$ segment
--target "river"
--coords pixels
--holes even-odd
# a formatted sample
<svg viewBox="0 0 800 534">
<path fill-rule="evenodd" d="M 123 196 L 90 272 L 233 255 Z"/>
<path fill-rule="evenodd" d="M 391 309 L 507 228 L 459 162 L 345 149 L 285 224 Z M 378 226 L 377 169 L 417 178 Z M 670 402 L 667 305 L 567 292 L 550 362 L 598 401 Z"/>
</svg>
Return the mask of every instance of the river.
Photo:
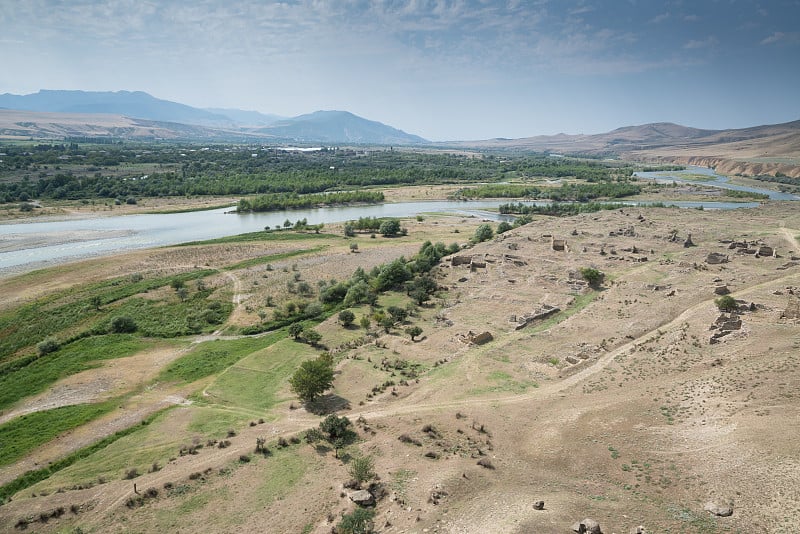
<svg viewBox="0 0 800 534">
<path fill-rule="evenodd" d="M 640 178 L 653 180 L 660 183 L 671 183 L 676 182 L 683 183 L 687 183 L 699 186 L 707 186 L 724 189 L 766 194 L 772 200 L 784 200 L 795 201 L 800 200 L 800 197 L 791 194 L 759 188 L 731 184 L 728 177 L 716 174 L 714 170 L 706 167 L 688 166 L 682 171 L 664 171 L 636 172 L 635 175 Z M 709 178 L 701 180 L 686 178 L 690 174 L 701 175 Z"/>
<path fill-rule="evenodd" d="M 344 222 L 362 217 L 408 217 L 426 213 L 451 213 L 496 221 L 513 220 L 513 216 L 503 215 L 490 211 L 509 200 L 484 200 L 480 201 L 421 201 L 338 207 L 331 207 L 248 214 L 228 213 L 232 208 L 182 213 L 129 215 L 42 222 L 8 223 L 0 224 L 0 273 L 18 273 L 88 257 L 107 255 L 123 251 L 171 245 L 192 241 L 198 241 L 263 230 L 266 226 L 279 227 L 288 219 L 293 222 L 304 218 L 311 224 Z M 688 208 L 721 209 L 745 208 L 758 206 L 757 202 L 741 203 L 704 201 L 700 202 L 670 202 L 675 206 Z M 680 178 L 657 176 L 668 181 Z M 638 205 L 633 202 L 620 202 L 621 205 Z M 769 193 L 766 189 L 756 191 Z M 539 204 L 547 202 L 528 202 Z"/>
</svg>

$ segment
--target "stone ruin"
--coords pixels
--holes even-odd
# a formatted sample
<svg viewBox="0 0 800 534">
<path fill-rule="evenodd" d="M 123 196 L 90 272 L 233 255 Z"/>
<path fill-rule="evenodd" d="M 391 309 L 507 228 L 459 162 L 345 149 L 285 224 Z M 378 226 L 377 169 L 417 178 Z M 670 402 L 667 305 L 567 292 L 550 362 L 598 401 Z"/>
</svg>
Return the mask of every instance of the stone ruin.
<svg viewBox="0 0 800 534">
<path fill-rule="evenodd" d="M 471 344 L 478 345 L 482 345 L 489 342 L 493 340 L 493 337 L 491 333 L 487 331 L 477 334 L 471 331 L 470 330 L 466 336 L 466 340 Z"/>
<path fill-rule="evenodd" d="M 551 236 L 551 249 L 555 251 L 568 251 L 567 243 L 565 239 L 557 239 Z"/>
<path fill-rule="evenodd" d="M 767 245 L 762 241 L 758 240 L 754 241 L 743 241 L 723 240 L 722 243 L 727 243 L 728 250 L 735 250 L 737 254 L 743 254 L 752 255 L 755 257 L 778 257 L 776 249 Z"/>
<path fill-rule="evenodd" d="M 711 264 L 720 264 L 729 262 L 729 257 L 724 254 L 713 252 L 708 254 L 705 260 L 706 263 Z"/>
<path fill-rule="evenodd" d="M 525 314 L 521 316 L 517 316 L 515 315 L 511 317 L 511 322 L 516 323 L 515 330 L 519 330 L 538 320 L 542 320 L 555 314 L 561 311 L 559 307 L 543 304 L 534 312 L 530 314 Z"/>
<path fill-rule="evenodd" d="M 742 322 L 739 316 L 735 311 L 729 314 L 722 313 L 715 321 L 710 328 L 710 330 L 718 330 L 711 336 L 710 343 L 713 344 L 718 343 L 721 338 L 728 335 L 734 331 L 740 330 L 742 326 Z"/>
<path fill-rule="evenodd" d="M 787 304 L 786 308 L 781 314 L 780 319 L 790 319 L 795 320 L 800 319 L 800 298 L 793 293 L 795 292 L 791 292 Z"/>
</svg>

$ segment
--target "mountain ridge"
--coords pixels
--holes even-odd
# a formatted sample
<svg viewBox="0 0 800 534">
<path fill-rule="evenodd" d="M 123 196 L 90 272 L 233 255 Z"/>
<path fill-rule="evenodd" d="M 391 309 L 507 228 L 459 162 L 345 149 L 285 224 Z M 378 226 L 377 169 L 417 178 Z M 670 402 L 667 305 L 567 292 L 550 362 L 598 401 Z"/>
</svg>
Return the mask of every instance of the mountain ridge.
<svg viewBox="0 0 800 534">
<path fill-rule="evenodd" d="M 363 118 L 346 111 L 317 112 L 290 118 L 244 110 L 219 108 L 202 109 L 158 98 L 141 91 L 98 92 L 71 90 L 42 90 L 26 95 L 0 94 L 0 108 L 19 111 L 95 115 L 116 115 L 134 121 L 157 121 L 161 135 L 154 137 L 181 138 L 192 129 L 178 128 L 182 132 L 170 133 L 164 124 L 171 123 L 215 129 L 217 131 L 195 130 L 189 138 L 208 136 L 213 139 L 231 139 L 246 138 L 318 143 L 399 144 L 405 145 L 428 144 L 427 140 L 382 123 Z M 127 124 L 136 131 L 134 137 L 148 137 L 133 124 Z M 11 131 L 16 129 L 7 125 L 4 130 Z M 48 138 L 52 133 L 43 131 Z M 27 135 L 36 135 L 30 130 Z"/>
</svg>

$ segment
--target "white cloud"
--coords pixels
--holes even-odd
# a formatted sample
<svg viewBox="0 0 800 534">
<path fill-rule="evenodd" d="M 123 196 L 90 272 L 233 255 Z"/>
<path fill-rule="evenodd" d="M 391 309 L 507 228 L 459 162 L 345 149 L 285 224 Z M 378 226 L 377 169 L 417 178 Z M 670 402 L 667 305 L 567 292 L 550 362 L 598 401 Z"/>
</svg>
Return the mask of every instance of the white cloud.
<svg viewBox="0 0 800 534">
<path fill-rule="evenodd" d="M 800 33 L 794 32 L 785 32 L 777 31 L 760 41 L 760 45 L 781 44 L 793 44 L 800 43 Z"/>
<path fill-rule="evenodd" d="M 710 36 L 705 39 L 701 40 L 690 40 L 684 44 L 683 48 L 690 50 L 695 49 L 711 48 L 717 45 L 719 42 L 717 38 L 713 36 Z"/>
</svg>

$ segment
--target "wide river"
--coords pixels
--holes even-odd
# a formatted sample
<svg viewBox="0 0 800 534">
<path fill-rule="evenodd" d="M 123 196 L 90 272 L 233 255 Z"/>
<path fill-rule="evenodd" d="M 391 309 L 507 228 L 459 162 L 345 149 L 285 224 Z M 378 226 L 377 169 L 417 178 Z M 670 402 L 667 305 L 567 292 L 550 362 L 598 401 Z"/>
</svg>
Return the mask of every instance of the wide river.
<svg viewBox="0 0 800 534">
<path fill-rule="evenodd" d="M 215 238 L 262 230 L 267 226 L 279 227 L 288 219 L 293 222 L 304 218 L 311 224 L 344 222 L 362 217 L 406 217 L 427 213 L 449 213 L 498 221 L 514 218 L 491 211 L 508 200 L 485 200 L 481 201 L 424 201 L 307 209 L 251 214 L 225 213 L 234 208 L 229 208 L 183 213 L 129 215 L 42 222 L 8 223 L 0 224 L 0 274 L 18 273 L 88 257 L 107 255 L 122 251 L 147 248 Z M 759 203 L 751 202 L 704 202 L 672 202 L 676 206 L 688 208 L 727 209 L 754 207 Z M 641 173 L 642 177 L 663 180 L 681 180 L 679 172 L 669 176 Z M 770 194 L 775 192 L 753 188 L 747 189 Z M 785 195 L 788 199 L 798 200 L 791 195 Z M 696 168 L 691 168 L 690 172 L 701 172 Z M 715 183 L 701 182 L 705 185 L 718 185 Z M 620 202 L 629 205 L 636 203 Z M 527 202 L 541 204 L 546 202 Z"/>
</svg>

